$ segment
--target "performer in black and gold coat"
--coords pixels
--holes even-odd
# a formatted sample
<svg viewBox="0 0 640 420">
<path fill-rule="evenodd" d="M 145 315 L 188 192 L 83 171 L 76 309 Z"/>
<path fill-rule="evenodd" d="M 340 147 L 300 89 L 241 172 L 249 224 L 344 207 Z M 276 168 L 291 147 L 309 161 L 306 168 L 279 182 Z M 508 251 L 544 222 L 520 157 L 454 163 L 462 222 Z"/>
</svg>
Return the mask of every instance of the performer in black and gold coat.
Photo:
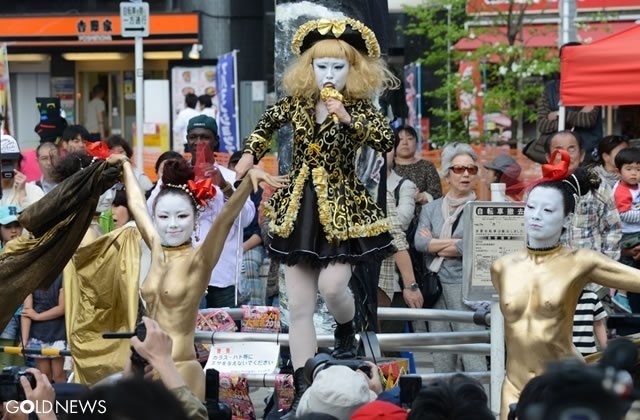
<svg viewBox="0 0 640 420">
<path fill-rule="evenodd" d="M 285 277 L 290 309 L 290 344 L 296 389 L 293 412 L 305 388 L 302 369 L 306 360 L 315 355 L 316 341 L 313 320 L 317 289 L 321 293 L 337 323 L 334 357 L 355 357 L 353 320 L 355 313 L 354 300 L 348 289 L 353 265 L 366 260 L 377 260 L 393 251 L 388 220 L 356 176 L 355 157 L 360 146 L 365 144 L 380 152 L 389 151 L 393 144 L 393 132 L 383 115 L 377 111 L 371 100 L 384 89 L 394 87 L 397 83 L 380 58 L 379 46 L 373 32 L 359 21 L 348 18 L 339 20 L 320 19 L 308 22 L 300 27 L 293 39 L 292 50 L 298 58 L 287 68 L 282 82 L 288 95 L 266 111 L 245 144 L 244 154 L 235 169 L 240 178 L 265 155 L 276 131 L 288 122 L 293 126 L 293 160 L 290 175 L 291 185 L 275 193 L 265 205 L 265 213 L 270 219 L 269 230 L 271 237 L 270 256 L 286 264 Z"/>
</svg>

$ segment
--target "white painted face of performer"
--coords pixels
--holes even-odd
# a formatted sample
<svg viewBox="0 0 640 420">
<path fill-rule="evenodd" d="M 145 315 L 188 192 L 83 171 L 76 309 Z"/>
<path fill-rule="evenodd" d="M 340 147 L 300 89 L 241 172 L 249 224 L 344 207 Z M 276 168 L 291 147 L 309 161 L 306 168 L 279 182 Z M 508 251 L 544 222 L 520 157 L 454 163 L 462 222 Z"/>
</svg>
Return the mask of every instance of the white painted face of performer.
<svg viewBox="0 0 640 420">
<path fill-rule="evenodd" d="M 178 246 L 189 242 L 194 229 L 195 216 L 191 199 L 182 194 L 170 193 L 162 196 L 157 200 L 155 210 L 155 225 L 161 239 L 162 245 L 169 246 Z"/>
<path fill-rule="evenodd" d="M 327 57 L 313 59 L 313 68 L 315 73 L 317 85 L 320 90 L 328 83 L 332 84 L 336 90 L 341 91 L 345 87 L 350 67 L 349 62 L 344 59 Z"/>
<path fill-rule="evenodd" d="M 569 225 L 573 214 L 564 215 L 564 199 L 561 193 L 557 189 L 544 187 L 536 187 L 529 194 L 524 211 L 525 225 L 527 236 L 528 246 L 532 248 L 549 248 L 558 244 L 562 232 L 562 228 Z"/>
<path fill-rule="evenodd" d="M 115 187 L 112 187 L 103 193 L 99 198 L 98 203 L 96 208 L 96 212 L 102 212 L 106 211 L 111 208 L 111 206 L 115 197 Z"/>
</svg>

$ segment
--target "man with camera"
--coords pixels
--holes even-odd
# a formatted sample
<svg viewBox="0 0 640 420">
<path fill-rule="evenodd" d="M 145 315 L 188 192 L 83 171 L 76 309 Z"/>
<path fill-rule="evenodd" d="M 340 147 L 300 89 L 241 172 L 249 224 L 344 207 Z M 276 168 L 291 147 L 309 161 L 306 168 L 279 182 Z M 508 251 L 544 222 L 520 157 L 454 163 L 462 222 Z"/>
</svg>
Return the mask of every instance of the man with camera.
<svg viewBox="0 0 640 420">
<path fill-rule="evenodd" d="M 207 409 L 195 396 L 185 384 L 176 367 L 171 356 L 173 341 L 157 322 L 147 317 L 143 317 L 145 334 L 142 341 L 138 336 L 131 337 L 131 345 L 139 356 L 147 363 L 143 372 L 137 373 L 131 363 L 127 364 L 122 381 L 113 383 L 104 383 L 87 392 L 74 390 L 63 397 L 76 401 L 99 401 L 98 408 L 85 412 L 79 409 L 69 413 L 67 419 L 83 419 L 90 415 L 94 418 L 110 419 L 114 418 L 143 419 L 208 420 Z M 56 396 L 56 389 L 50 384 L 46 376 L 36 369 L 27 369 L 25 374 L 21 371 L 12 373 L 10 382 L 14 383 L 19 382 L 19 387 L 9 386 L 0 380 L 0 402 L 4 402 L 1 420 L 23 420 L 27 418 L 15 404 L 27 400 L 32 402 L 34 407 L 45 407 L 44 412 L 36 412 L 38 420 L 56 419 L 55 410 L 45 409 L 54 406 L 60 395 Z M 142 379 L 152 380 L 156 372 L 163 386 L 150 384 Z M 133 387 L 140 393 L 133 399 L 128 394 Z M 164 398 L 158 401 L 154 401 L 159 395 Z M 16 389 L 24 390 L 23 394 Z"/>
<path fill-rule="evenodd" d="M 362 406 L 376 399 L 379 394 L 383 392 L 383 388 L 377 367 L 373 362 L 356 359 L 336 359 L 327 354 L 320 353 L 306 361 L 304 368 L 305 379 L 310 385 L 301 398 L 295 414 L 301 416 L 313 413 L 320 413 L 329 414 L 341 420 L 350 418 L 355 411 Z M 336 386 L 337 382 L 341 386 Z"/>
<path fill-rule="evenodd" d="M 17 142 L 13 137 L 3 134 L 1 137 L 0 149 L 1 173 L 1 185 L 2 193 L 0 196 L 0 206 L 13 204 L 19 206 L 23 209 L 32 204 L 44 196 L 43 191 L 38 187 L 32 183 L 27 183 L 26 175 L 19 171 L 22 156 Z"/>
<path fill-rule="evenodd" d="M 24 398 L 19 399 L 33 402 L 33 407 L 44 407 L 44 401 L 48 402 L 47 406 L 52 407 L 55 401 L 55 391 L 45 374 L 34 368 L 30 368 L 26 370 L 26 374 L 21 374 L 12 379 L 19 381 L 19 387 L 23 388 Z M 10 401 L 2 401 L 2 415 L 1 420 L 24 420 L 32 417 L 20 410 L 18 401 L 12 396 Z M 52 410 L 47 410 L 47 412 L 40 412 L 35 415 L 38 420 L 56 420 L 56 413 Z M 0 397 L 4 400 L 4 396 L 0 393 Z"/>
</svg>

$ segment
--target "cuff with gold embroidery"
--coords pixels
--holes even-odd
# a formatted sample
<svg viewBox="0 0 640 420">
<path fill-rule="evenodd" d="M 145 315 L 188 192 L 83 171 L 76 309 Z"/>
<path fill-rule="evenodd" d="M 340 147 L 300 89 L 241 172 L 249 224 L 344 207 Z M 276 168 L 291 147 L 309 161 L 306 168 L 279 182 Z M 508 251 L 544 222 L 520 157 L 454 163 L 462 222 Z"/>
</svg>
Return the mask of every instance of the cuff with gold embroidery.
<svg viewBox="0 0 640 420">
<path fill-rule="evenodd" d="M 269 151 L 270 142 L 265 138 L 255 132 L 247 138 L 243 152 L 252 154 L 254 157 L 254 164 L 257 164 L 262 157 Z"/>
<path fill-rule="evenodd" d="M 351 114 L 351 122 L 348 126 L 349 133 L 353 135 L 360 140 L 364 140 L 367 136 L 369 128 L 369 122 L 364 115 L 360 114 L 361 115 L 355 115 Z"/>
</svg>

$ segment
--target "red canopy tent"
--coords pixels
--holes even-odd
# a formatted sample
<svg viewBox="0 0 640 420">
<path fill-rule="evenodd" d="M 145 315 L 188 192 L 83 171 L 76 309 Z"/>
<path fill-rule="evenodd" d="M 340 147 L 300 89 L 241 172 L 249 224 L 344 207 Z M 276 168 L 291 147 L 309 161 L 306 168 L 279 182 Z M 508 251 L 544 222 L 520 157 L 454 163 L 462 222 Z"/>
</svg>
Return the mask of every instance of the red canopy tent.
<svg viewBox="0 0 640 420">
<path fill-rule="evenodd" d="M 560 97 L 563 106 L 610 105 L 640 105 L 640 24 L 588 45 L 572 46 L 562 49 L 561 66 Z"/>
</svg>

